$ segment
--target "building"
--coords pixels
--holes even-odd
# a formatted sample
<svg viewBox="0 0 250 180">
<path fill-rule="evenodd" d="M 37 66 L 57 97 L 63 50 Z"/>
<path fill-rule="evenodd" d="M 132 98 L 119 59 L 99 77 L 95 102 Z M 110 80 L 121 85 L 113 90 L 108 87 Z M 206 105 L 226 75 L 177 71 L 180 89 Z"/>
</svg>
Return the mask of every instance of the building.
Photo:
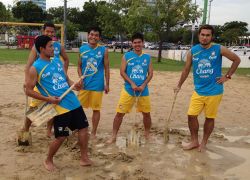
<svg viewBox="0 0 250 180">
<path fill-rule="evenodd" d="M 46 0 L 14 0 L 13 2 L 15 6 L 17 2 L 26 2 L 30 1 L 42 8 L 43 11 L 47 10 L 46 9 Z"/>
</svg>

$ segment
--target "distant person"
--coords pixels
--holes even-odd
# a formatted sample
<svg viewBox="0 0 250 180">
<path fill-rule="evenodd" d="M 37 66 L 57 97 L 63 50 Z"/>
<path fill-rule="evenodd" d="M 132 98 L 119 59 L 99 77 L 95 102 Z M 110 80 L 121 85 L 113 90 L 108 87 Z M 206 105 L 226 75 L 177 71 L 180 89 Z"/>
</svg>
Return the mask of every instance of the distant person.
<svg viewBox="0 0 250 180">
<path fill-rule="evenodd" d="M 191 67 L 193 68 L 194 90 L 190 103 L 188 111 L 188 122 L 189 128 L 191 135 L 191 141 L 188 145 L 183 145 L 183 149 L 188 150 L 195 148 L 198 148 L 199 151 L 205 151 L 208 139 L 214 128 L 214 123 L 217 113 L 219 105 L 221 101 L 224 89 L 222 84 L 231 79 L 231 77 L 236 70 L 240 62 L 240 58 L 234 53 L 229 50 L 225 47 L 218 44 L 212 43 L 212 39 L 214 34 L 214 30 L 212 26 L 208 25 L 204 25 L 200 27 L 198 32 L 198 36 L 200 44 L 192 47 L 187 56 L 187 60 L 179 81 L 177 86 L 174 90 L 175 92 L 179 92 L 190 71 Z M 198 136 L 199 125 L 197 116 L 201 113 L 204 108 L 205 114 L 206 120 L 205 120 L 203 137 L 201 143 L 199 143 Z M 231 66 L 225 75 L 222 75 L 222 56 L 224 56 L 233 62 Z"/>
<path fill-rule="evenodd" d="M 153 76 L 153 70 L 151 58 L 149 54 L 143 54 L 142 50 L 144 42 L 144 38 L 142 34 L 136 32 L 132 37 L 132 41 L 133 51 L 128 52 L 123 56 L 121 64 L 120 73 L 125 81 L 116 110 L 116 115 L 113 122 L 113 128 L 112 137 L 106 142 L 110 144 L 116 141 L 118 131 L 122 122 L 123 118 L 125 114 L 130 112 L 135 102 L 135 96 L 139 96 L 138 98 L 137 111 L 142 112 L 145 131 L 145 139 L 149 139 L 151 124 L 151 118 L 150 111 L 151 111 L 149 94 L 148 85 Z"/>
<path fill-rule="evenodd" d="M 90 108 L 93 110 L 92 119 L 92 123 L 91 138 L 96 139 L 97 128 L 100 120 L 100 112 L 102 104 L 103 90 L 107 95 L 109 92 L 109 87 L 110 73 L 108 53 L 108 49 L 104 46 L 99 45 L 98 42 L 100 41 L 101 33 L 101 29 L 97 27 L 91 27 L 88 32 L 88 44 L 82 45 L 80 48 L 78 66 L 78 74 L 80 77 L 84 73 L 86 66 L 90 63 L 94 65 L 98 69 L 97 73 L 91 76 L 84 78 L 82 84 L 82 88 L 79 92 L 78 97 L 81 103 L 84 108 Z M 88 74 L 94 72 L 90 67 L 86 73 Z"/>
<path fill-rule="evenodd" d="M 69 59 L 64 48 L 59 42 L 55 41 L 53 41 L 54 53 L 54 57 L 61 58 L 62 58 L 65 71 L 67 73 L 69 63 Z M 26 85 L 27 75 L 29 71 L 30 68 L 37 58 L 38 59 L 40 56 L 40 54 L 37 49 L 33 46 L 29 55 L 27 63 L 25 69 L 25 81 L 24 88 Z M 42 34 L 47 36 L 51 38 L 54 38 L 55 34 L 55 26 L 53 23 L 47 22 L 43 25 L 43 29 Z M 24 126 L 22 129 L 23 131 L 28 132 L 31 125 L 31 122 L 27 117 L 24 124 Z M 31 109 L 37 107 L 41 102 L 41 101 L 34 99 L 31 100 L 30 107 Z M 51 122 L 48 123 L 47 131 L 47 135 L 49 138 L 52 134 L 51 130 L 52 126 L 52 119 Z M 35 87 L 35 91 L 39 92 L 37 88 L 38 87 Z"/>
<path fill-rule="evenodd" d="M 55 139 L 51 142 L 46 160 L 44 161 L 44 165 L 47 170 L 52 171 L 56 168 L 52 159 L 66 138 L 69 134 L 69 129 L 73 130 L 78 129 L 78 140 L 80 147 L 81 154 L 80 163 L 81 166 L 91 165 L 91 161 L 89 160 L 87 152 L 88 150 L 88 122 L 85 114 L 81 106 L 79 101 L 73 91 L 69 92 L 63 99 L 58 98 L 65 92 L 66 92 L 73 83 L 68 77 L 59 58 L 55 57 L 52 59 L 54 51 L 52 39 L 47 36 L 43 35 L 36 38 L 35 46 L 40 55 L 40 57 L 36 60 L 27 73 L 26 82 L 26 94 L 36 99 L 48 102 L 56 105 L 55 108 L 58 114 L 54 119 L 54 131 Z M 74 90 L 79 90 L 81 87 L 79 82 L 77 87 L 76 85 Z M 36 85 L 41 93 L 34 91 Z"/>
</svg>

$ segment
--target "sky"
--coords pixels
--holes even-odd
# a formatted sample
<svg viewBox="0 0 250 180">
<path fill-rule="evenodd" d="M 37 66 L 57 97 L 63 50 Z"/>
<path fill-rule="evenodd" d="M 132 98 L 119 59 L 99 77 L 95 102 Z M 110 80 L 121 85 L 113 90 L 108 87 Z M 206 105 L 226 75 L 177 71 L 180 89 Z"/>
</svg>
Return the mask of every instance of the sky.
<svg viewBox="0 0 250 180">
<path fill-rule="evenodd" d="M 227 22 L 234 21 L 241 21 L 246 22 L 249 24 L 248 28 L 250 31 L 250 0 L 212 0 L 211 5 L 210 24 L 215 25 L 222 25 Z M 81 10 L 83 5 L 86 0 L 68 0 L 68 7 L 79 7 Z M 47 8 L 54 7 L 63 6 L 63 0 L 47 0 L 46 4 Z M 8 4 L 12 6 L 13 4 L 13 0 L 0 0 L 2 2 L 7 6 Z M 199 8 L 203 8 L 203 0 L 191 0 L 196 3 L 201 7 Z"/>
</svg>

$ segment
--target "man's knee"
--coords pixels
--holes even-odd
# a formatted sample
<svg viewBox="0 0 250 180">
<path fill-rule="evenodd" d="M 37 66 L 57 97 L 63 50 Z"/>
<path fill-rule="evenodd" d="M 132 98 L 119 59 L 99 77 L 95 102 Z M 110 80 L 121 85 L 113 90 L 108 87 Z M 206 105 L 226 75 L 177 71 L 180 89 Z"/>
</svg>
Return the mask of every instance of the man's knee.
<svg viewBox="0 0 250 180">
<path fill-rule="evenodd" d="M 198 116 L 196 115 L 188 115 L 188 120 L 192 121 L 193 120 L 197 120 Z"/>
</svg>

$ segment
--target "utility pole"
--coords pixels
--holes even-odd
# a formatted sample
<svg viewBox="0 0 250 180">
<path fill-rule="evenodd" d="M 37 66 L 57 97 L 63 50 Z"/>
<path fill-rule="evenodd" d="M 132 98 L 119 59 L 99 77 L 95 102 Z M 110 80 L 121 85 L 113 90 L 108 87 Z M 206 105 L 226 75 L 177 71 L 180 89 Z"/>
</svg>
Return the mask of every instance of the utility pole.
<svg viewBox="0 0 250 180">
<path fill-rule="evenodd" d="M 208 24 L 210 24 L 210 18 L 211 8 L 211 4 L 213 0 L 209 0 L 209 11 L 208 20 Z"/>
<path fill-rule="evenodd" d="M 192 25 L 191 30 L 192 34 L 191 41 L 191 48 L 193 45 L 194 36 L 195 28 L 195 23 L 196 17 L 194 17 L 192 21 Z M 195 7 L 196 5 L 196 0 L 195 1 Z"/>
<path fill-rule="evenodd" d="M 67 33 L 66 23 L 67 21 L 67 0 L 64 0 L 64 24 L 63 22 L 64 26 L 64 47 L 66 47 Z"/>
<path fill-rule="evenodd" d="M 207 16 L 207 12 L 208 0 L 204 0 L 204 6 L 203 13 L 203 17 L 202 24 L 206 24 Z"/>
</svg>

